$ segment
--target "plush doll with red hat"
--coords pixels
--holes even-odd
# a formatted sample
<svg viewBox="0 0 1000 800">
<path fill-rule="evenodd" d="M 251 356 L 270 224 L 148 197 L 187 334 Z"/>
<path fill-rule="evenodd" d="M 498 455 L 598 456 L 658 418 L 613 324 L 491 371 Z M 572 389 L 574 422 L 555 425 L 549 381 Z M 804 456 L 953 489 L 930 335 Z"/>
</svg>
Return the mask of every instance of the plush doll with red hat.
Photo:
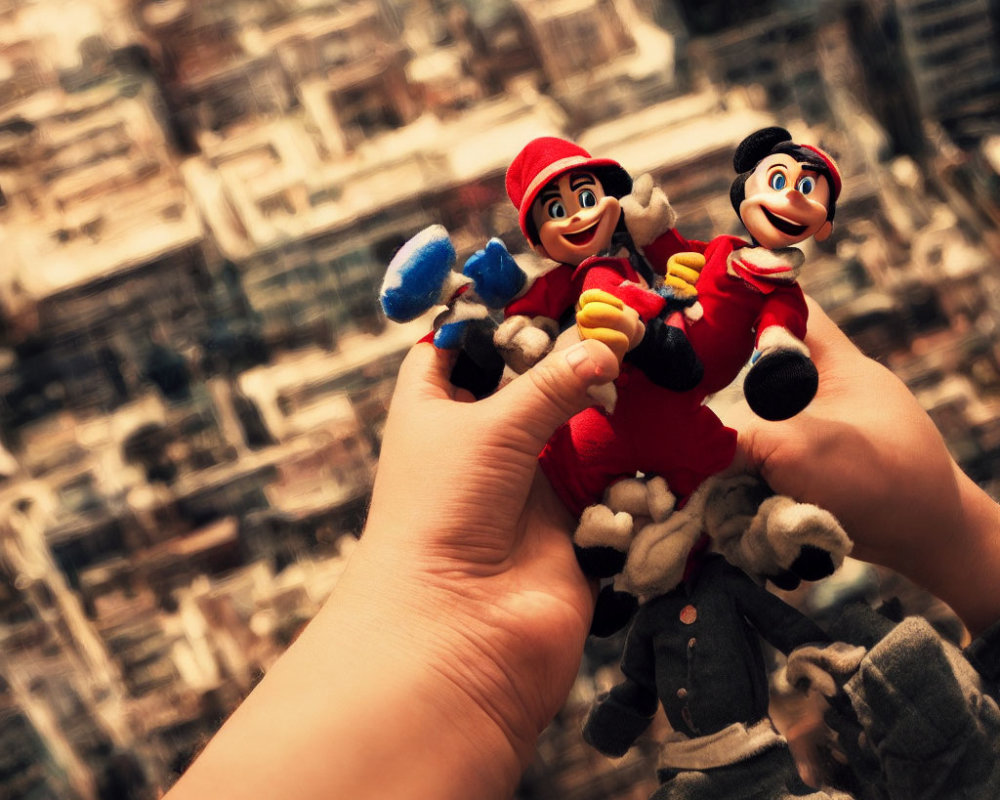
<svg viewBox="0 0 1000 800">
<path fill-rule="evenodd" d="M 638 247 L 654 245 L 653 228 L 665 233 L 673 227 L 673 217 L 651 225 L 648 209 L 640 208 L 634 220 L 623 216 L 620 199 L 632 190 L 633 180 L 620 164 L 608 158 L 595 158 L 577 144 L 555 137 L 541 137 L 528 143 L 509 166 L 506 176 L 507 193 L 518 212 L 520 227 L 533 249 L 555 265 L 505 309 L 505 318 L 495 338 L 509 365 L 522 372 L 548 352 L 558 331 L 574 318 L 582 336 L 604 340 L 620 356 L 640 365 L 655 383 L 679 390 L 690 388 L 701 378 L 700 368 L 679 327 L 665 325 L 662 313 L 665 307 L 679 307 L 693 302 L 693 295 L 681 296 L 656 278 L 666 272 L 666 260 L 654 270 Z"/>
<path fill-rule="evenodd" d="M 731 202 L 751 237 L 749 242 L 734 236 L 720 236 L 708 243 L 688 240 L 677 234 L 659 237 L 656 245 L 669 253 L 684 250 L 704 253 L 705 263 L 696 285 L 703 318 L 686 322 L 687 335 L 704 366 L 704 377 L 696 390 L 706 396 L 729 385 L 749 359 L 752 365 L 744 381 L 744 392 L 751 409 L 766 420 L 784 420 L 798 413 L 809 403 L 817 390 L 818 376 L 804 341 L 808 308 L 796 279 L 805 255 L 794 246 L 810 238 L 821 242 L 829 236 L 842 183 L 835 160 L 815 146 L 795 143 L 788 131 L 777 126 L 754 131 L 740 143 L 734 157 L 735 178 L 730 191 Z"/>
<path fill-rule="evenodd" d="M 645 204 L 627 196 L 635 189 L 628 173 L 614 160 L 592 157 L 585 149 L 563 139 L 546 137 L 530 141 L 512 162 L 506 176 L 507 193 L 518 211 L 521 229 L 535 251 L 555 264 L 507 307 L 495 339 L 509 366 L 523 371 L 548 351 L 559 328 L 575 321 L 581 336 L 605 340 L 624 361 L 614 387 L 618 396 L 614 407 L 584 409 L 558 430 L 540 454 L 540 466 L 569 512 L 578 517 L 587 506 L 600 502 L 608 485 L 641 472 L 662 477 L 682 501 L 707 477 L 727 467 L 735 451 L 736 433 L 725 426 L 694 391 L 702 377 L 701 366 L 680 326 L 667 318 L 672 312 L 694 303 L 693 291 L 678 291 L 668 277 L 697 276 L 697 272 L 669 262 L 679 248 L 670 204 Z M 577 553 L 587 573 L 607 576 L 621 567 L 621 554 L 613 547 L 592 549 L 580 542 Z"/>
</svg>

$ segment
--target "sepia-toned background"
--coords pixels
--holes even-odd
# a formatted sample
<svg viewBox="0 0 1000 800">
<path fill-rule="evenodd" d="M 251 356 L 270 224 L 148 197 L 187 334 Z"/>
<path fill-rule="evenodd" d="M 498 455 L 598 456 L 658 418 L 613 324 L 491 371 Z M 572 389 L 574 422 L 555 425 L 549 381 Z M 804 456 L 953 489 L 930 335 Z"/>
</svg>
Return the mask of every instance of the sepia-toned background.
<svg viewBox="0 0 1000 800">
<path fill-rule="evenodd" d="M 733 148 L 752 129 L 776 123 L 836 154 L 846 179 L 833 237 L 808 251 L 803 284 L 866 351 L 893 368 L 926 406 L 965 470 L 997 497 L 1000 483 L 1000 1 L 979 0 L 0 0 L 0 798 L 150 798 L 163 792 L 327 597 L 361 528 L 396 365 L 430 323 L 386 324 L 376 301 L 382 274 L 396 247 L 429 223 L 446 225 L 462 258 L 498 234 L 515 254 L 526 249 L 502 184 L 506 164 L 535 135 L 563 135 L 639 174 L 648 171 L 667 190 L 688 238 L 740 232 L 728 198 Z M 618 644 L 593 642 L 567 707 L 546 734 L 519 794 L 524 798 L 645 798 L 653 788 L 650 740 L 624 760 L 609 761 L 582 745 L 578 723 L 594 693 L 612 677 Z M 947 614 L 891 576 L 852 562 L 834 579 L 793 599 L 820 616 L 846 597 L 898 594 L 948 627 Z M 805 718 L 790 699 L 776 717 Z"/>
</svg>

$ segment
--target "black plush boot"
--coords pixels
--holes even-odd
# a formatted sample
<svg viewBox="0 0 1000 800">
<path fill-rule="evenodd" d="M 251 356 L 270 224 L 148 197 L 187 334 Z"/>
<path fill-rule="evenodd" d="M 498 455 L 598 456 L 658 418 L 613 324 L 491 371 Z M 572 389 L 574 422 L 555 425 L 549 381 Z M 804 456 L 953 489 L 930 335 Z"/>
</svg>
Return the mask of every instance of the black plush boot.
<svg viewBox="0 0 1000 800">
<path fill-rule="evenodd" d="M 793 350 L 781 350 L 763 356 L 753 364 L 744 381 L 744 393 L 751 410 L 764 419 L 772 421 L 785 420 L 802 411 L 814 397 L 818 387 L 818 372 L 808 356 Z"/>
<path fill-rule="evenodd" d="M 686 391 L 694 388 L 702 380 L 703 366 L 685 334 L 680 328 L 668 324 L 658 316 L 648 323 L 642 341 L 625 355 L 624 360 L 639 368 L 656 385 L 675 391 Z"/>
</svg>

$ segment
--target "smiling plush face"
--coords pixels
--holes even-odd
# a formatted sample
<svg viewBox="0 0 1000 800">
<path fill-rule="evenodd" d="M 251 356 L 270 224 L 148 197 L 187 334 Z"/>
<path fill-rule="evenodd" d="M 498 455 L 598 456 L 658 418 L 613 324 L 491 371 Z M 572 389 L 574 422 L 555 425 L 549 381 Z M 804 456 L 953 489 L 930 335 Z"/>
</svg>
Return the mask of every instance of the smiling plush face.
<svg viewBox="0 0 1000 800">
<path fill-rule="evenodd" d="M 535 249 L 543 255 L 556 261 L 577 266 L 587 258 L 607 250 L 621 214 L 621 208 L 617 198 L 605 194 L 602 184 L 593 173 L 581 170 L 573 170 L 555 178 L 544 187 L 532 205 L 531 213 L 538 239 Z"/>
<path fill-rule="evenodd" d="M 828 179 L 813 166 L 799 162 L 790 154 L 778 153 L 764 158 L 747 179 L 745 185 L 745 196 L 739 207 L 739 213 L 744 225 L 753 238 L 763 247 L 775 249 L 791 246 L 812 237 L 819 241 L 826 239 L 832 230 L 832 221 L 827 218 L 831 191 Z"/>
</svg>

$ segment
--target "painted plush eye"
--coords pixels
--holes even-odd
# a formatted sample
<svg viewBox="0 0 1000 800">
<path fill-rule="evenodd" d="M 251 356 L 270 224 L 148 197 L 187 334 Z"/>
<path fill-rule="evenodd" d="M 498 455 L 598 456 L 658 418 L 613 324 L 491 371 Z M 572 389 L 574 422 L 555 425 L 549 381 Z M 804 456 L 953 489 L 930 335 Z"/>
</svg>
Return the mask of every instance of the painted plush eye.
<svg viewBox="0 0 1000 800">
<path fill-rule="evenodd" d="M 773 190 L 780 191 L 784 190 L 787 185 L 787 179 L 784 173 L 780 171 L 776 171 L 771 176 L 769 180 L 769 185 Z"/>
<path fill-rule="evenodd" d="M 554 200 L 547 206 L 547 212 L 550 218 L 557 219 L 565 218 L 567 215 L 566 209 L 563 203 L 559 200 Z"/>
<path fill-rule="evenodd" d="M 811 176 L 802 176 L 796 184 L 796 189 L 804 195 L 810 194 L 816 187 L 816 179 Z"/>
<path fill-rule="evenodd" d="M 591 190 L 587 189 L 580 192 L 578 196 L 579 203 L 581 208 L 591 208 L 597 206 L 597 198 L 595 193 Z"/>
</svg>

